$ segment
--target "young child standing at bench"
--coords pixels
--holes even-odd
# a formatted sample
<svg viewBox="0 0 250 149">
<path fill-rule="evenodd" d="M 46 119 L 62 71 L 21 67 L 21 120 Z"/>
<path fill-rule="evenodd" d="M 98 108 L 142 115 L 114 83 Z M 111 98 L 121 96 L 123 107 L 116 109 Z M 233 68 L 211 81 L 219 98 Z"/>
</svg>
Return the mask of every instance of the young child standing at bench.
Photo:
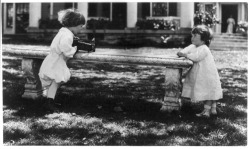
<svg viewBox="0 0 250 149">
<path fill-rule="evenodd" d="M 217 115 L 216 106 L 216 100 L 222 99 L 222 90 L 219 75 L 215 64 L 214 59 L 209 48 L 208 47 L 212 38 L 212 34 L 209 28 L 203 25 L 200 25 L 193 28 L 191 32 L 192 36 L 192 44 L 177 53 L 178 56 L 187 58 L 193 61 L 193 66 L 189 71 L 187 75 L 183 84 L 182 97 L 191 98 L 191 101 L 204 101 L 204 110 L 200 113 L 195 116 L 202 117 L 210 117 L 210 114 Z"/>
<path fill-rule="evenodd" d="M 43 89 L 44 89 L 43 94 L 47 99 L 45 105 L 48 110 L 52 111 L 56 110 L 54 100 L 57 90 L 59 87 L 61 83 L 63 83 L 67 82 L 70 78 L 70 73 L 69 69 L 66 64 L 66 63 L 69 58 L 72 58 L 75 53 L 77 49 L 77 47 L 72 47 L 73 39 L 74 35 L 78 34 L 83 28 L 85 24 L 85 18 L 81 13 L 74 9 L 65 9 L 67 10 L 62 10 L 58 12 L 58 20 L 63 26 L 54 38 L 52 42 L 50 47 L 50 51 L 49 55 L 45 58 L 41 66 L 39 74 Z"/>
</svg>

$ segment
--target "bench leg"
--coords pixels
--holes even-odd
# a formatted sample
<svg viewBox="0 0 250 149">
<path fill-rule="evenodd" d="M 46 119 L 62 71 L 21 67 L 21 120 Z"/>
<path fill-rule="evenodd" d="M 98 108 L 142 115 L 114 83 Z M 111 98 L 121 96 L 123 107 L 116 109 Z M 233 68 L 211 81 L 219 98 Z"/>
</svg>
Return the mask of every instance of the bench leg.
<svg viewBox="0 0 250 149">
<path fill-rule="evenodd" d="M 39 59 L 33 59 L 23 58 L 22 63 L 22 69 L 24 73 L 24 77 L 26 78 L 25 88 L 24 95 L 23 93 L 22 97 L 25 98 L 35 99 L 42 95 L 42 89 L 41 82 L 38 75 L 39 71 L 41 65 L 43 60 Z"/>
<path fill-rule="evenodd" d="M 160 110 L 163 112 L 171 112 L 174 110 L 179 111 L 181 107 L 181 102 L 180 98 L 181 92 L 182 87 L 181 80 L 182 69 L 178 68 L 166 68 L 165 73 L 165 94 L 163 104 Z"/>
</svg>

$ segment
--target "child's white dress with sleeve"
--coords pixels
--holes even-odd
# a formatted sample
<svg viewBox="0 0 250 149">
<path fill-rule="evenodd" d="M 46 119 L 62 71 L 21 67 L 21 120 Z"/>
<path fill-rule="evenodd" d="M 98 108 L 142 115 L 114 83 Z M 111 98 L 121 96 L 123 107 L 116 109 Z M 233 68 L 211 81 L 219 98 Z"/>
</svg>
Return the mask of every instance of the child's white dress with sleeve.
<svg viewBox="0 0 250 149">
<path fill-rule="evenodd" d="M 191 45 L 185 48 L 180 52 L 182 52 L 187 54 L 187 58 L 193 61 L 193 65 L 191 69 L 189 71 L 187 75 L 183 84 L 182 96 L 184 97 L 191 98 L 192 101 L 216 100 L 223 98 L 222 97 L 222 90 L 219 75 L 211 52 L 208 47 L 204 45 L 197 47 L 195 45 L 191 44 Z"/>
<path fill-rule="evenodd" d="M 41 66 L 39 74 L 39 77 L 46 80 L 49 79 L 53 80 L 57 83 L 66 82 L 70 79 L 70 73 L 69 69 L 66 64 L 66 63 L 68 59 L 73 57 L 73 56 L 76 51 L 76 47 L 72 47 L 73 39 L 74 35 L 69 29 L 62 27 L 59 31 L 53 40 L 50 47 L 50 52 L 44 60 Z"/>
</svg>

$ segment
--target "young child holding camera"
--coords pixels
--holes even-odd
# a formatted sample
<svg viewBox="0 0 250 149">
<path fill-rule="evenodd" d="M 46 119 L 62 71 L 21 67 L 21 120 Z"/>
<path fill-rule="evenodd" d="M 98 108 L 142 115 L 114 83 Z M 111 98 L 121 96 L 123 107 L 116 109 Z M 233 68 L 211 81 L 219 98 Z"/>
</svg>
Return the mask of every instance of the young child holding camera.
<svg viewBox="0 0 250 149">
<path fill-rule="evenodd" d="M 73 57 L 73 56 L 77 50 L 76 46 L 72 46 L 74 36 L 78 34 L 83 28 L 85 24 L 85 17 L 80 12 L 75 9 L 65 9 L 67 10 L 62 10 L 58 12 L 58 20 L 63 26 L 54 38 L 50 46 L 50 52 L 44 60 L 41 66 L 39 74 L 43 89 L 43 95 L 46 99 L 45 107 L 50 111 L 56 110 L 56 107 L 54 101 L 55 96 L 58 89 L 61 83 L 65 83 L 69 80 L 71 75 L 66 63 L 68 59 Z"/>
</svg>

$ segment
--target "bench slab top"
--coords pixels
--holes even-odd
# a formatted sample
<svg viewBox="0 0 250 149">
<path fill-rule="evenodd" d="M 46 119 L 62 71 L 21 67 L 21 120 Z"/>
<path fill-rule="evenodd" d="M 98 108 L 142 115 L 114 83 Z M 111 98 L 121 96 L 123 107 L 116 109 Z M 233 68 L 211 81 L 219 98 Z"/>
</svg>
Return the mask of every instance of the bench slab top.
<svg viewBox="0 0 250 149">
<path fill-rule="evenodd" d="M 178 57 L 175 53 L 173 54 L 165 54 L 154 52 L 154 50 L 155 49 L 143 51 L 145 50 L 134 50 L 126 49 L 128 50 L 120 49 L 102 49 L 96 48 L 96 52 L 91 53 L 83 52 L 79 52 L 75 54 L 74 59 L 86 61 L 91 62 L 97 62 L 118 63 L 136 64 L 149 65 L 163 66 L 176 67 L 188 67 L 192 66 L 193 62 L 187 59 L 182 57 Z M 4 52 L 25 58 L 39 59 L 43 59 L 49 54 L 50 50 L 48 46 L 14 46 L 12 47 L 10 46 L 5 48 Z"/>
</svg>

